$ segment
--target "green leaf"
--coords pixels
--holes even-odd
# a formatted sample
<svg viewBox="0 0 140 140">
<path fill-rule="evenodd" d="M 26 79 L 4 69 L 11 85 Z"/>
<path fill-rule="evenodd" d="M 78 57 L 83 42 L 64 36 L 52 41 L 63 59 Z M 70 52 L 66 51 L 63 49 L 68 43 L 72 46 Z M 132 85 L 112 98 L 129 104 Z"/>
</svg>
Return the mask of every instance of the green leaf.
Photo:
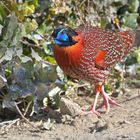
<svg viewBox="0 0 140 140">
<path fill-rule="evenodd" d="M 33 58 L 37 61 L 41 61 L 42 59 L 36 51 L 35 53 L 35 50 L 31 48 L 31 54 L 32 58 Z"/>
<path fill-rule="evenodd" d="M 60 106 L 60 95 L 59 94 L 61 90 L 59 87 L 55 87 L 55 88 L 51 90 L 48 94 L 49 98 L 51 101 L 51 107 L 54 109 L 58 109 Z"/>
<path fill-rule="evenodd" d="M 48 96 L 52 98 L 58 94 L 61 90 L 59 87 L 55 87 L 55 88 L 51 90 L 48 94 Z"/>
<path fill-rule="evenodd" d="M 0 75 L 0 89 L 6 85 L 7 81 L 7 80 L 3 74 L 2 72 Z"/>
<path fill-rule="evenodd" d="M 9 49 L 11 48 L 7 49 L 6 53 L 5 51 L 5 55 L 4 59 L 8 61 L 12 60 L 14 52 L 13 49 Z"/>
<path fill-rule="evenodd" d="M 0 2 L 0 15 L 1 17 L 5 17 L 6 15 L 6 11 L 3 5 L 2 6 L 2 2 Z"/>
<path fill-rule="evenodd" d="M 2 104 L 2 108 L 6 108 L 10 109 L 14 111 L 16 110 L 14 102 L 11 97 L 10 95 L 5 95 L 3 98 Z"/>
<path fill-rule="evenodd" d="M 0 54 L 0 63 L 4 61 L 5 59 L 4 60 L 5 53 L 7 49 L 5 47 L 1 47 L 0 45 L 0 51 L 1 49 Z"/>
<path fill-rule="evenodd" d="M 122 26 L 130 27 L 131 28 L 135 28 L 137 25 L 137 21 L 138 13 L 133 13 L 125 15 L 124 20 L 124 25 Z"/>
<path fill-rule="evenodd" d="M 50 85 L 48 85 L 47 83 L 38 82 L 38 83 L 36 83 L 36 92 L 35 92 L 36 95 L 38 100 L 41 101 L 43 99 L 43 102 L 44 104 L 49 104 L 45 102 L 46 101 L 46 98 L 48 98 L 48 97 L 46 97 L 47 96 L 50 89 Z M 44 98 L 45 97 L 45 98 Z"/>
<path fill-rule="evenodd" d="M 137 12 L 137 10 L 139 6 L 139 0 L 128 0 L 129 8 L 131 11 L 132 12 Z"/>
<path fill-rule="evenodd" d="M 56 69 L 57 73 L 57 74 L 59 78 L 62 82 L 67 82 L 67 78 L 64 74 L 64 73 L 60 67 L 58 65 Z"/>
<path fill-rule="evenodd" d="M 26 33 L 29 33 L 35 30 L 38 26 L 37 22 L 35 21 L 37 20 L 32 19 L 32 20 L 28 18 L 27 17 L 25 24 L 24 22 Z"/>
<path fill-rule="evenodd" d="M 43 63 L 44 64 L 39 63 L 37 65 L 36 63 L 35 70 L 35 76 L 38 81 L 45 82 L 53 82 L 57 79 L 56 66 L 49 64 L 45 63 L 47 64 Z"/>
<path fill-rule="evenodd" d="M 43 128 L 47 129 L 45 130 L 50 130 L 54 125 L 55 124 L 55 120 L 53 119 L 48 118 L 47 122 L 43 123 Z"/>
<path fill-rule="evenodd" d="M 22 63 L 26 63 L 27 62 L 32 61 L 31 57 L 25 56 L 21 56 L 20 59 Z"/>
<path fill-rule="evenodd" d="M 50 56 L 48 56 L 44 59 L 46 59 L 46 61 L 50 62 L 52 64 L 56 64 L 56 62 L 54 58 L 55 57 Z"/>
<path fill-rule="evenodd" d="M 139 49 L 135 51 L 133 55 L 135 56 L 138 63 L 140 64 L 140 49 Z"/>
<path fill-rule="evenodd" d="M 38 4 L 38 0 L 26 0 L 30 5 L 33 4 L 35 6 L 39 5 Z"/>
<path fill-rule="evenodd" d="M 3 41 L 1 43 L 0 41 L 0 46 L 7 47 L 9 47 L 9 43 L 10 44 L 12 40 L 15 35 L 16 30 L 18 26 L 17 21 L 17 19 L 14 13 L 12 13 L 11 16 L 6 19 L 5 22 L 2 32 Z"/>
</svg>

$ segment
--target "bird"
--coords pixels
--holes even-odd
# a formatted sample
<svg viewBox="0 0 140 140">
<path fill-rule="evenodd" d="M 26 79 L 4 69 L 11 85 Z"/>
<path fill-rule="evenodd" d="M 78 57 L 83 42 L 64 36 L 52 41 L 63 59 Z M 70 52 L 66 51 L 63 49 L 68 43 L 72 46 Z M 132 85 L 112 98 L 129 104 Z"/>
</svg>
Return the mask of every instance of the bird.
<svg viewBox="0 0 140 140">
<path fill-rule="evenodd" d="M 85 24 L 73 29 L 71 27 L 64 25 L 60 25 L 54 29 L 52 35 L 54 42 L 54 46 L 53 50 L 55 59 L 57 63 L 67 76 L 68 75 L 71 77 L 90 82 L 95 88 L 95 95 L 92 107 L 88 112 L 100 116 L 100 114 L 97 110 L 97 103 L 99 95 L 102 95 L 103 101 L 100 106 L 101 108 L 105 106 L 106 112 L 107 114 L 110 110 L 110 105 L 121 106 L 121 105 L 111 98 L 109 93 L 106 92 L 104 86 L 107 79 L 115 65 L 128 55 L 140 45 L 140 29 L 133 30 L 121 31 L 115 31 L 98 27 L 93 26 L 89 24 Z"/>
</svg>

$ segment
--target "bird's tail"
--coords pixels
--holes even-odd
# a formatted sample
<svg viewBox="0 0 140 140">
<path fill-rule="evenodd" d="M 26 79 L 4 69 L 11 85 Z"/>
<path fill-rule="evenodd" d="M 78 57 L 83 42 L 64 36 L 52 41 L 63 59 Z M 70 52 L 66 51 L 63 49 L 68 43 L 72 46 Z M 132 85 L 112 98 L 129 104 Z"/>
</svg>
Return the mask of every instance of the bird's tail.
<svg viewBox="0 0 140 140">
<path fill-rule="evenodd" d="M 121 37 L 122 42 L 124 46 L 124 56 L 122 57 L 126 57 L 130 52 L 135 50 L 137 46 L 138 48 L 140 45 L 140 29 L 136 29 L 138 30 L 131 30 L 119 32 L 119 36 Z"/>
</svg>

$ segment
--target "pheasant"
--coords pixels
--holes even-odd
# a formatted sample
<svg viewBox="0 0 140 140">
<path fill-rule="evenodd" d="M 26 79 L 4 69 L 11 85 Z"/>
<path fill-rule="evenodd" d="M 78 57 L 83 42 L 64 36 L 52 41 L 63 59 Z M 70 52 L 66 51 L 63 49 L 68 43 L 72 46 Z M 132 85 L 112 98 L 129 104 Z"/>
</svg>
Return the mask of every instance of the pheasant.
<svg viewBox="0 0 140 140">
<path fill-rule="evenodd" d="M 112 105 L 121 106 L 107 94 L 104 89 L 104 85 L 105 81 L 111 72 L 112 68 L 125 57 L 137 46 L 140 45 L 140 30 L 132 30 L 119 32 L 115 32 L 111 30 L 99 28 L 100 27 L 94 27 L 90 25 L 84 25 L 77 28 L 73 29 L 67 26 L 61 25 L 54 30 L 54 31 L 52 35 L 55 43 L 54 48 L 54 56 L 56 60 L 56 61 L 62 70 L 68 75 L 75 78 L 82 79 L 83 79 L 90 82 L 94 87 L 95 85 L 95 92 L 96 92 L 92 108 L 89 112 L 95 114 L 100 117 L 100 113 L 96 110 L 97 100 L 100 93 L 103 97 L 103 101 L 100 106 L 101 107 L 105 106 L 107 114 L 110 110 L 110 105 Z"/>
</svg>

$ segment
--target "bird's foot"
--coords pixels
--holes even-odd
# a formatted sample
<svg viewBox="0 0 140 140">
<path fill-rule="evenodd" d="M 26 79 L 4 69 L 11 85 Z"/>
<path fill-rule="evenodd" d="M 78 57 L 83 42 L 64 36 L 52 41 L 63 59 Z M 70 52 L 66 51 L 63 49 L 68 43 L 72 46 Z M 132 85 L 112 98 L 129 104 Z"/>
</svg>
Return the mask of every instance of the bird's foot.
<svg viewBox="0 0 140 140">
<path fill-rule="evenodd" d="M 103 101 L 99 107 L 97 108 L 102 108 L 104 105 L 106 109 L 106 113 L 108 113 L 110 110 L 110 105 L 120 106 L 120 107 L 122 106 L 115 101 L 116 100 L 111 99 L 109 95 L 111 94 L 107 94 L 107 93 L 103 91 L 102 93 L 103 97 Z"/>
<path fill-rule="evenodd" d="M 91 110 L 89 111 L 82 111 L 80 114 L 80 116 L 84 116 L 89 114 L 93 114 L 94 116 L 94 113 L 97 117 L 101 118 L 101 117 L 100 113 L 96 111 Z"/>
<path fill-rule="evenodd" d="M 101 118 L 101 116 L 99 112 L 92 108 L 88 111 L 81 110 L 83 111 L 80 113 L 80 116 L 84 116 L 90 114 L 96 115 L 97 117 Z"/>
</svg>

